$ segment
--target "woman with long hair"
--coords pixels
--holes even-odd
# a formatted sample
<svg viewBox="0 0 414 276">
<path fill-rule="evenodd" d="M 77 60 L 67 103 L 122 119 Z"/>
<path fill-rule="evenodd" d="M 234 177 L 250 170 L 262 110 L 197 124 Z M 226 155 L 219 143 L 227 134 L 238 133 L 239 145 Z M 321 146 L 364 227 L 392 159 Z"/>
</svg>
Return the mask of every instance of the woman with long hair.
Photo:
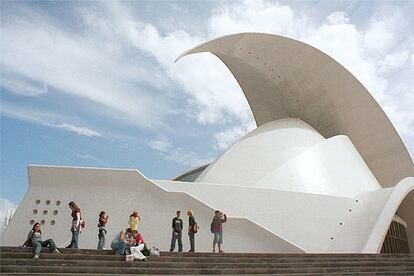
<svg viewBox="0 0 414 276">
<path fill-rule="evenodd" d="M 34 253 L 33 259 L 39 259 L 42 246 L 43 247 L 49 247 L 53 252 L 54 253 L 60 253 L 56 246 L 54 241 L 52 240 L 54 239 L 48 239 L 44 241 L 42 241 L 42 236 L 41 227 L 40 223 L 35 223 L 28 235 L 26 240 L 23 246 L 30 246 L 34 247 L 35 255 Z"/>
<path fill-rule="evenodd" d="M 133 211 L 133 213 L 131 214 L 129 219 L 127 228 L 131 228 L 133 234 L 134 232 L 134 234 L 138 233 L 138 225 L 141 219 L 139 213 L 137 211 Z"/>
<path fill-rule="evenodd" d="M 71 215 L 72 217 L 72 223 L 71 228 L 72 236 L 71 243 L 66 247 L 69 248 L 78 248 L 79 236 L 81 229 L 81 213 L 80 208 L 74 203 L 76 202 L 71 201 L 68 205 L 69 205 L 69 207 L 72 211 Z"/>
</svg>

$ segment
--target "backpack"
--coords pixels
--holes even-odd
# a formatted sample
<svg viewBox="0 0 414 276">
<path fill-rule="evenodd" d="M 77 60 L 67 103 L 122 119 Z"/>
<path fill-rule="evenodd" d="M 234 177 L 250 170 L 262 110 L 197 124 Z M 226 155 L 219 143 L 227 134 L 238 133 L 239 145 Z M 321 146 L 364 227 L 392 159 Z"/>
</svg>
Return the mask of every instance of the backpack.
<svg viewBox="0 0 414 276">
<path fill-rule="evenodd" d="M 85 220 L 81 218 L 80 221 L 79 225 L 80 223 L 80 228 L 83 229 L 85 228 L 86 224 Z"/>
<path fill-rule="evenodd" d="M 199 227 L 197 223 L 195 223 L 192 228 L 193 232 L 193 233 L 197 233 L 199 229 Z"/>
<path fill-rule="evenodd" d="M 145 256 L 150 256 L 151 254 L 150 250 L 149 250 L 146 245 L 145 243 L 143 250 L 142 248 L 141 253 Z"/>
<path fill-rule="evenodd" d="M 211 233 L 215 233 L 214 230 L 214 218 L 212 222 L 211 221 L 210 229 Z"/>
</svg>

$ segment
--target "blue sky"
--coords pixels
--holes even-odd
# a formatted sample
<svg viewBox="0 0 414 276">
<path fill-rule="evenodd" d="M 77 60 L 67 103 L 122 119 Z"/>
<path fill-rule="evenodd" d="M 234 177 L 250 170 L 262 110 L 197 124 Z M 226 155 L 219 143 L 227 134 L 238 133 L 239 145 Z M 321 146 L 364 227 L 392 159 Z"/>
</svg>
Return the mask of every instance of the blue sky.
<svg viewBox="0 0 414 276">
<path fill-rule="evenodd" d="M 414 1 L 262 1 L 79 1 L 28 1 L 1 1 L 1 37 L 0 41 L 1 83 L 1 176 L 0 215 L 20 202 L 27 189 L 27 164 L 34 164 L 126 168 L 140 169 L 148 178 L 169 179 L 193 167 L 212 161 L 245 133 L 256 127 L 246 101 L 235 80 L 221 62 L 209 54 L 198 54 L 174 63 L 175 58 L 186 50 L 208 40 L 227 34 L 242 32 L 263 32 L 283 35 L 309 43 L 336 59 L 355 75 L 368 89 L 386 112 L 404 141 L 411 155 L 414 156 L 414 18 Z"/>
</svg>

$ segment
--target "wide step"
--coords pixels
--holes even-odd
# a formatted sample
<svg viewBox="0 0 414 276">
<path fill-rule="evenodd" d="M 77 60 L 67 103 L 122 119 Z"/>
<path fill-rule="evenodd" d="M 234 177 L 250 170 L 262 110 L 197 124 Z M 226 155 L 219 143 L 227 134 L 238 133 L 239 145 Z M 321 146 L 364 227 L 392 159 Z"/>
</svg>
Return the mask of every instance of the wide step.
<svg viewBox="0 0 414 276">
<path fill-rule="evenodd" d="M 136 261 L 127 263 L 124 256 L 116 256 L 109 250 L 77 249 L 60 249 L 62 254 L 52 254 L 46 249 L 42 249 L 41 260 L 32 260 L 33 248 L 11 247 L 0 247 L 1 266 L 0 271 L 2 275 L 56 275 L 65 276 L 82 275 L 86 276 L 103 275 L 134 275 L 138 274 L 153 275 L 167 274 L 172 275 L 215 275 L 219 274 L 232 275 L 269 275 L 273 274 L 284 275 L 414 275 L 414 255 L 358 254 L 310 254 L 224 253 L 217 254 L 209 253 L 179 253 L 161 252 L 161 257 L 149 257 L 143 262 Z"/>
</svg>

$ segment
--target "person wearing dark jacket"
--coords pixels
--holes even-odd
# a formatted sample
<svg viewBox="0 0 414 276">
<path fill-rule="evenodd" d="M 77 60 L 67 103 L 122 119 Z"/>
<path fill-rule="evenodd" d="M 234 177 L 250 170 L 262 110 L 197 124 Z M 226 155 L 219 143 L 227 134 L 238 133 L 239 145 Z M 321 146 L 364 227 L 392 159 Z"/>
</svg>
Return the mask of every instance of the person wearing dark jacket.
<svg viewBox="0 0 414 276">
<path fill-rule="evenodd" d="M 34 247 L 35 254 L 32 258 L 36 260 L 39 259 L 42 246 L 43 247 L 50 247 L 50 248 L 53 252 L 54 253 L 60 253 L 56 246 L 54 240 L 50 239 L 43 241 L 41 235 L 42 235 L 40 223 L 35 223 L 32 229 L 29 233 L 25 242 L 22 246 L 30 246 Z"/>
<path fill-rule="evenodd" d="M 211 225 L 211 231 L 214 235 L 213 246 L 213 252 L 215 252 L 215 246 L 217 243 L 219 251 L 219 252 L 223 252 L 222 248 L 221 250 L 221 245 L 223 241 L 222 227 L 222 223 L 225 223 L 227 220 L 227 216 L 218 210 L 216 210 Z"/>
<path fill-rule="evenodd" d="M 197 231 L 197 225 L 192 210 L 188 210 L 187 213 L 187 214 L 189 217 L 189 223 L 188 232 L 190 244 L 190 248 L 189 252 L 195 252 L 195 234 Z"/>
<path fill-rule="evenodd" d="M 106 225 L 108 221 L 109 216 L 107 215 L 105 211 L 101 211 L 99 215 L 98 225 L 98 242 L 97 249 L 101 249 L 100 250 L 104 249 L 106 240 L 105 236 L 106 236 L 107 231 L 105 228 Z"/>
<path fill-rule="evenodd" d="M 179 249 L 178 247 L 178 252 L 183 252 L 182 237 L 183 222 L 182 219 L 180 217 L 181 212 L 179 211 L 176 212 L 176 217 L 173 218 L 172 223 L 172 236 L 171 243 L 170 252 L 173 252 L 175 248 L 175 244 L 177 239 L 178 239 L 178 243 Z"/>
</svg>

